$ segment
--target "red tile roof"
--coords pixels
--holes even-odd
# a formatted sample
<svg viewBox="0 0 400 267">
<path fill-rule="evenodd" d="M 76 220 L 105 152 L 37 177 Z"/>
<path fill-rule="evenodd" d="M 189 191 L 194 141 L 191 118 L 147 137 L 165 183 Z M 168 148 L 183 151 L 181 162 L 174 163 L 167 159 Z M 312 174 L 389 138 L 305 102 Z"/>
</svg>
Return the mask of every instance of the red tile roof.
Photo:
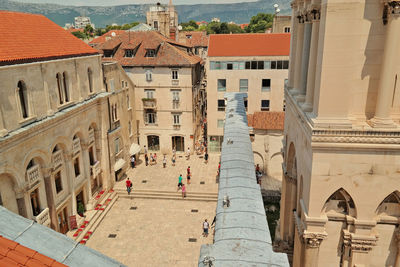
<svg viewBox="0 0 400 267">
<path fill-rule="evenodd" d="M 252 114 L 247 115 L 248 122 L 248 126 L 255 128 L 253 129 L 270 130 L 284 130 L 284 119 L 285 113 L 283 112 L 278 112 L 263 111 L 259 112 L 256 112 Z"/>
<path fill-rule="evenodd" d="M 190 66 L 202 62 L 201 58 L 198 57 L 187 52 L 188 46 L 167 38 L 155 31 L 133 32 L 128 31 L 120 35 L 111 39 L 98 47 L 101 53 L 104 53 L 104 50 L 116 50 L 114 56 L 111 58 L 103 58 L 104 61 L 118 61 L 123 66 Z M 137 49 L 135 56 L 131 58 L 125 56 L 125 48 L 133 49 L 133 48 Z M 157 52 L 155 57 L 145 57 L 146 49 L 155 49 Z"/>
<path fill-rule="evenodd" d="M 208 45 L 208 41 L 209 39 L 206 31 L 182 31 L 184 32 L 179 32 L 179 42 L 184 43 L 189 46 L 194 47 L 207 47 Z"/>
<path fill-rule="evenodd" d="M 1 38 L 0 45 L 0 65 L 8 65 L 62 58 L 79 56 L 97 54 L 97 51 L 92 48 L 51 21 L 42 15 L 38 15 L 15 12 L 4 11 L 0 11 L 0 34 Z"/>
<path fill-rule="evenodd" d="M 18 243 L 8 239 L 0 236 L 0 266 L 5 266 L 10 267 L 14 266 L 45 267 L 65 267 L 65 265 L 54 260 L 46 256 L 41 254 L 36 251 L 21 245 Z"/>
<path fill-rule="evenodd" d="M 290 48 L 290 34 L 265 34 L 262 33 L 258 34 L 216 34 L 210 35 L 210 38 L 208 52 L 208 56 L 212 57 L 233 56 L 289 56 Z"/>
<path fill-rule="evenodd" d="M 121 34 L 127 32 L 124 30 L 111 30 L 101 36 L 98 37 L 93 39 L 89 44 L 94 45 L 102 44 L 106 42 L 107 40 L 120 35 Z M 114 32 L 115 36 L 112 36 Z M 107 38 L 108 37 L 110 38 Z"/>
</svg>

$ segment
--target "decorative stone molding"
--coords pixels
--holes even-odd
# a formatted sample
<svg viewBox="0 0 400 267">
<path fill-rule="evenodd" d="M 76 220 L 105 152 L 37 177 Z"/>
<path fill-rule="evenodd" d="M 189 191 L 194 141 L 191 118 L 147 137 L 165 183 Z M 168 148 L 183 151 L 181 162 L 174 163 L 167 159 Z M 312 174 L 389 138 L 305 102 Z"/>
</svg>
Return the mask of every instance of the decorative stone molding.
<svg viewBox="0 0 400 267">
<path fill-rule="evenodd" d="M 383 131 L 368 131 L 346 130 L 312 130 L 312 142 L 340 143 L 354 143 L 377 144 L 400 144 L 400 131 L 389 131 L 391 132 Z"/>
<path fill-rule="evenodd" d="M 302 237 L 305 243 L 307 248 L 319 248 L 319 247 L 321 243 L 328 235 L 325 233 L 316 232 L 312 232 L 304 231 Z"/>
<path fill-rule="evenodd" d="M 366 253 L 367 253 L 372 250 L 373 247 L 376 246 L 377 240 L 378 240 L 378 236 L 374 236 L 358 235 L 351 233 L 347 230 L 343 230 L 343 241 L 345 246 L 350 247 L 353 252 Z"/>
<path fill-rule="evenodd" d="M 384 26 L 385 25 L 388 23 L 389 17 L 390 16 L 394 16 L 398 17 L 400 14 L 400 1 L 398 0 L 387 0 L 382 2 L 384 3 L 383 13 L 382 18 Z"/>
</svg>

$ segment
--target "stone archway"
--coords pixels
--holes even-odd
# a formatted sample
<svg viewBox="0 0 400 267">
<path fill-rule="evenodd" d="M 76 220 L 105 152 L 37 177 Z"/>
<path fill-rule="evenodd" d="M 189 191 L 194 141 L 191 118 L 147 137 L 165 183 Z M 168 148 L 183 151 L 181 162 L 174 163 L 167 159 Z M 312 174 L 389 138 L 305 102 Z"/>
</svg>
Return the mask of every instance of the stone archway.
<svg viewBox="0 0 400 267">
<path fill-rule="evenodd" d="M 17 196 L 15 191 L 14 191 L 16 178 L 6 173 L 2 173 L 1 175 L 0 173 L 0 205 L 17 214 L 20 214 L 17 201 Z"/>
</svg>

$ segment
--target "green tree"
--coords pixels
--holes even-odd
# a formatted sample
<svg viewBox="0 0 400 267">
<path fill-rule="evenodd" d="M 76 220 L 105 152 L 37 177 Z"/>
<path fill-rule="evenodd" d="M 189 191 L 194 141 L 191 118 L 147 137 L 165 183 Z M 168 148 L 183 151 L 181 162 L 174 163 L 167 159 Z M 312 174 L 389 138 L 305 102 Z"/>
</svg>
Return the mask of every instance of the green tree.
<svg viewBox="0 0 400 267">
<path fill-rule="evenodd" d="M 244 33 L 245 31 L 239 26 L 235 24 L 228 24 L 228 32 L 231 33 Z"/>
<path fill-rule="evenodd" d="M 76 31 L 71 33 L 78 38 L 83 40 L 87 38 L 87 36 L 84 32 Z"/>
<path fill-rule="evenodd" d="M 262 13 L 258 13 L 257 15 L 252 17 L 249 24 L 245 29 L 246 32 L 257 33 L 261 33 L 265 32 L 268 28 L 272 27 L 272 24 L 274 15 L 272 14 Z"/>
<path fill-rule="evenodd" d="M 181 25 L 183 31 L 193 31 L 198 29 L 199 28 L 196 22 L 197 21 L 191 20 L 189 22 L 185 22 L 180 24 L 180 27 Z"/>
<path fill-rule="evenodd" d="M 84 33 L 88 36 L 92 36 L 94 32 L 94 31 L 93 27 L 89 24 L 87 24 L 84 29 Z"/>
</svg>

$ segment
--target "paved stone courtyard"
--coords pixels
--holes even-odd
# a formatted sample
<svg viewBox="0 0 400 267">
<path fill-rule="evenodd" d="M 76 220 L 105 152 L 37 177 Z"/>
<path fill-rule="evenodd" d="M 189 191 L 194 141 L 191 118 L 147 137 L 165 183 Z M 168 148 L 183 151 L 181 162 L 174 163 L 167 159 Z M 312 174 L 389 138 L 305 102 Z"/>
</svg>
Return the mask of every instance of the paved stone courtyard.
<svg viewBox="0 0 400 267">
<path fill-rule="evenodd" d="M 186 199 L 178 200 L 148 199 L 135 198 L 131 199 L 119 198 L 88 241 L 86 245 L 115 259 L 128 266 L 197 266 L 201 244 L 212 243 L 212 234 L 205 239 L 202 235 L 202 223 L 206 218 L 211 223 L 215 215 L 216 202 L 191 201 Z M 130 169 L 127 173 L 133 184 L 133 190 L 160 190 L 176 192 L 179 174 L 183 175 L 186 185 L 186 168 L 190 165 L 192 174 L 192 183 L 187 186 L 188 195 L 192 192 L 209 193 L 217 193 L 216 175 L 219 158 L 219 154 L 210 154 L 209 164 L 205 164 L 203 159 L 193 154 L 190 160 L 177 156 L 176 167 L 171 166 L 170 156 L 168 159 L 167 168 L 163 168 L 160 156 L 156 165 L 145 167 L 143 156 L 141 157 L 138 166 L 134 169 Z M 125 186 L 125 181 L 119 181 L 115 187 L 120 188 Z M 197 242 L 189 242 L 189 238 L 194 238 Z M 116 234 L 115 238 L 110 238 L 109 234 Z M 199 210 L 193 213 L 192 210 Z"/>
</svg>

